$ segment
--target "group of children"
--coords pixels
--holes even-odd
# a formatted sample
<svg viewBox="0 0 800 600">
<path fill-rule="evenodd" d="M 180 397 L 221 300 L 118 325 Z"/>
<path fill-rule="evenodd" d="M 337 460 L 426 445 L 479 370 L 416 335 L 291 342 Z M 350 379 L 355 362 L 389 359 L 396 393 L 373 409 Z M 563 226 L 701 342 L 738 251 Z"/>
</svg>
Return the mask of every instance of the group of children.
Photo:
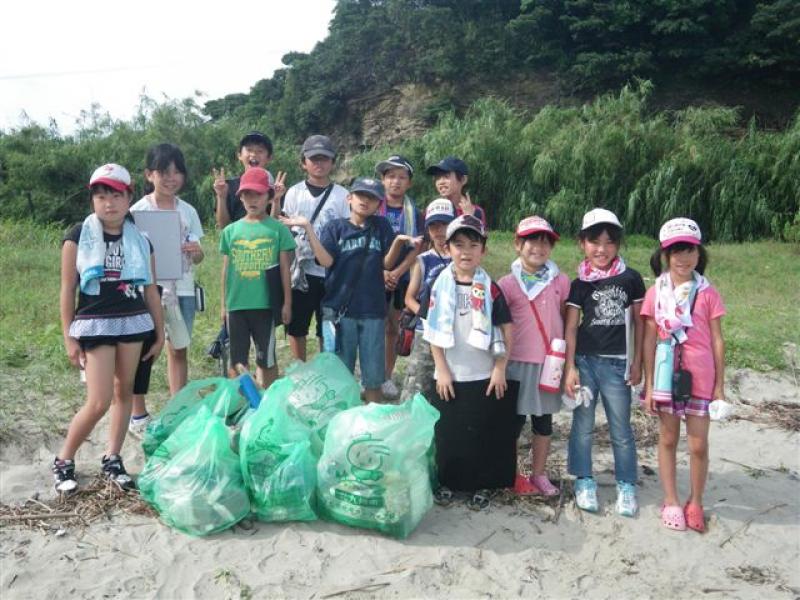
<svg viewBox="0 0 800 600">
<path fill-rule="evenodd" d="M 550 257 L 559 236 L 547 220 L 534 215 L 519 222 L 514 242 L 517 258 L 496 283 L 481 265 L 487 250 L 486 214 L 464 191 L 469 172 L 463 160 L 449 156 L 427 170 L 440 194 L 422 213 L 408 195 L 415 169 L 407 159 L 396 154 L 376 165 L 376 177 L 357 178 L 348 191 L 330 180 L 337 153 L 328 137 L 314 134 L 302 144 L 300 161 L 307 178 L 286 190 L 283 172 L 274 178 L 266 171 L 273 149 L 268 137 L 252 131 L 239 144 L 239 160 L 246 169 L 240 178 L 226 180 L 224 171 L 215 172 L 216 213 L 222 257 L 222 315 L 230 333 L 231 363 L 247 366 L 251 340 L 255 343 L 257 381 L 266 388 L 277 376 L 275 327 L 285 324 L 293 356 L 304 361 L 311 318 L 315 316 L 320 349 L 335 351 L 352 372 L 358 362 L 366 402 L 398 394 L 392 382 L 399 322 L 404 311 L 415 329 L 401 400 L 420 390 L 440 412 L 435 434 L 438 505 L 450 504 L 457 493 L 465 493 L 468 507 L 483 510 L 497 488 L 512 488 L 517 494 L 560 494 L 545 472 L 555 414 L 565 404 L 574 409 L 568 447 L 568 471 L 574 476 L 577 507 L 595 513 L 599 507 L 592 465 L 595 408 L 601 399 L 608 419 L 617 483 L 616 512 L 627 517 L 637 514 L 637 458 L 631 419 L 632 388 L 643 381 L 642 404 L 660 419 L 659 464 L 664 493 L 661 519 L 668 528 L 704 530 L 702 496 L 708 468 L 709 402 L 723 397 L 724 351 L 719 321 L 725 310 L 718 294 L 703 275 L 707 260 L 698 225 L 685 217 L 665 222 L 651 264 L 658 279 L 647 292 L 641 276 L 619 256 L 623 228 L 615 214 L 599 207 L 585 214 L 578 237 L 584 258 L 572 283 Z M 100 167 L 89 180 L 93 212 L 65 237 L 62 253 L 61 317 L 68 357 L 86 370 L 87 401 L 74 418 L 53 467 L 58 492 L 76 489 L 74 457 L 79 446 L 110 406 L 110 433 L 102 471 L 123 489 L 134 486 L 119 457 L 126 431 L 140 432 L 149 419 L 144 403 L 150 366 L 165 343 L 164 314 L 178 313 L 190 332 L 195 313 L 193 267 L 203 259 L 202 232 L 196 211 L 177 196 L 187 176 L 183 156 L 175 145 L 161 144 L 147 153 L 145 176 L 152 190 L 131 207 L 131 175 L 117 164 Z M 183 279 L 156 283 L 151 247 L 129 218 L 129 210 L 177 210 L 181 217 Z M 681 418 L 686 420 L 690 451 L 691 493 L 683 507 L 678 500 L 675 465 Z M 173 394 L 186 383 L 186 351 L 167 341 L 170 389 Z M 517 441 L 529 415 L 532 436 L 530 477 L 517 472 Z M 564 363 L 561 381 L 546 365 L 560 356 Z"/>
</svg>

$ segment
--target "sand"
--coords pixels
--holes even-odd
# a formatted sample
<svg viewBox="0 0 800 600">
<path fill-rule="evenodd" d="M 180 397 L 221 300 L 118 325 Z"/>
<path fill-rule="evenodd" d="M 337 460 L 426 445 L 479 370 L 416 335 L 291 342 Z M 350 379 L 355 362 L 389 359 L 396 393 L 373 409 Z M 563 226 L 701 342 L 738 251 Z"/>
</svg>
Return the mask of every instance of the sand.
<svg viewBox="0 0 800 600">
<path fill-rule="evenodd" d="M 706 494 L 707 534 L 667 531 L 659 521 L 661 497 L 654 446 L 640 448 L 640 515 L 632 520 L 615 515 L 613 508 L 615 494 L 609 445 L 596 445 L 595 466 L 600 486 L 601 511 L 595 516 L 578 511 L 568 493 L 556 522 L 557 501 L 496 499 L 488 510 L 474 513 L 458 501 L 448 508 L 434 507 L 409 539 L 400 541 L 322 521 L 286 524 L 247 523 L 212 537 L 195 539 L 172 530 L 150 517 L 114 514 L 87 527 L 63 527 L 54 519 L 50 531 L 0 524 L 0 598 L 412 598 L 544 597 L 627 598 L 637 597 L 788 598 L 800 596 L 800 453 L 798 434 L 757 418 L 764 403 L 778 401 L 800 405 L 800 391 L 792 374 L 763 374 L 742 370 L 729 373 L 728 397 L 736 406 L 739 419 L 711 425 L 711 468 Z M 38 492 L 40 500 L 54 497 L 48 467 L 61 440 L 30 437 L 0 449 L 0 503 L 19 503 Z M 98 430 L 79 452 L 78 467 L 84 479 L 99 467 L 104 432 Z M 679 485 L 684 496 L 688 487 L 688 456 L 682 439 L 678 465 Z M 131 473 L 140 471 L 142 453 L 129 439 L 124 452 Z M 565 438 L 555 439 L 551 466 L 560 472 L 565 457 Z M 570 415 L 562 413 L 557 420 L 560 432 L 568 425 Z"/>
</svg>

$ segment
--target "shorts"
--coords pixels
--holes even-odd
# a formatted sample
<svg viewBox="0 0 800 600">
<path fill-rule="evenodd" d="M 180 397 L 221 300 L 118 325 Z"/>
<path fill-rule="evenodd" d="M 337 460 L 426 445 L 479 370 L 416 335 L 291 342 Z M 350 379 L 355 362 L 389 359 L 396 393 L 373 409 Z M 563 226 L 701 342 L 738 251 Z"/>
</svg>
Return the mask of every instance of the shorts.
<svg viewBox="0 0 800 600">
<path fill-rule="evenodd" d="M 659 412 L 670 414 L 683 418 L 687 416 L 704 417 L 709 417 L 709 406 L 711 401 L 692 397 L 685 404 L 673 402 L 656 403 L 656 407 Z"/>
<path fill-rule="evenodd" d="M 78 338 L 78 342 L 81 348 L 84 352 L 92 350 L 100 346 L 108 345 L 109 346 L 115 346 L 121 343 L 131 343 L 142 342 L 148 339 L 153 334 L 153 330 L 140 333 L 116 336 L 99 336 Z"/>
<path fill-rule="evenodd" d="M 196 299 L 194 295 L 190 296 L 178 296 L 179 308 L 190 338 L 191 338 L 196 311 Z M 167 334 L 166 338 L 168 341 L 169 337 Z"/>
<path fill-rule="evenodd" d="M 385 374 L 385 320 L 374 318 L 356 318 L 342 317 L 338 324 L 336 344 L 337 354 L 342 360 L 351 372 L 354 372 L 356 357 L 360 366 L 362 384 L 365 389 L 379 389 L 384 382 Z"/>
<path fill-rule="evenodd" d="M 405 296 L 410 282 L 401 280 L 393 291 L 386 291 L 385 293 L 387 306 L 392 307 L 396 310 L 402 310 L 405 306 Z"/>
<path fill-rule="evenodd" d="M 530 415 L 531 419 L 531 431 L 533 435 L 547 437 L 552 435 L 552 414 L 546 414 L 544 415 Z M 522 433 L 527 417 L 526 415 L 518 415 L 518 431 L 517 438 Z"/>
<path fill-rule="evenodd" d="M 310 275 L 306 275 L 308 286 L 306 293 L 292 288 L 292 319 L 286 330 L 291 337 L 307 337 L 312 315 L 316 316 L 316 336 L 322 339 L 322 325 L 321 304 L 325 291 L 324 278 Z"/>
<path fill-rule="evenodd" d="M 230 365 L 234 366 L 238 364 L 249 365 L 250 342 L 252 338 L 256 348 L 256 363 L 259 368 L 270 368 L 276 366 L 275 329 L 272 310 L 267 309 L 253 309 L 249 310 L 230 311 L 227 316 L 230 345 Z"/>
<path fill-rule="evenodd" d="M 153 357 L 144 362 L 140 361 L 138 364 L 134 379 L 133 394 L 142 395 L 146 395 L 149 390 L 149 385 L 153 362 Z M 151 331 L 149 337 L 144 342 L 142 347 L 141 356 L 144 356 L 152 347 L 155 337 L 155 331 Z"/>
</svg>

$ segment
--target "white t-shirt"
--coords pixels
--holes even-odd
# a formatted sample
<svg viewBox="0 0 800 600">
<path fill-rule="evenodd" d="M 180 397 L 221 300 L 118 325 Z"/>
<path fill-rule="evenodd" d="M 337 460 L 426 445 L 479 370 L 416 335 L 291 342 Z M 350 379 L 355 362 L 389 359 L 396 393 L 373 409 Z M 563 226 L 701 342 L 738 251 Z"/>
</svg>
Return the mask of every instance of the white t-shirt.
<svg viewBox="0 0 800 600">
<path fill-rule="evenodd" d="M 453 381 L 464 382 L 490 379 L 495 360 L 490 351 L 478 349 L 467 342 L 473 326 L 472 315 L 470 304 L 472 285 L 456 284 L 456 311 L 453 328 L 454 338 L 454 346 L 444 350 L 445 358 L 451 373 Z"/>
<path fill-rule="evenodd" d="M 306 185 L 305 180 L 292 186 L 286 193 L 284 201 L 283 210 L 289 217 L 303 216 L 310 220 L 324 193 L 317 197 L 312 196 Z M 334 184 L 325 204 L 313 224 L 314 231 L 318 237 L 323 226 L 330 221 L 340 218 L 349 218 L 350 212 L 347 197 L 349 193 L 344 187 Z M 307 268 L 306 273 L 313 276 L 325 277 L 325 268 L 315 263 Z M 294 231 L 299 233 L 302 229 L 295 226 Z"/>
<path fill-rule="evenodd" d="M 181 199 L 176 197 L 176 206 L 180 215 L 181 225 L 181 242 L 190 241 L 199 241 L 204 235 L 198 213 L 194 207 Z M 194 263 L 187 258 L 188 268 L 183 278 L 176 282 L 176 292 L 178 296 L 194 296 Z M 130 211 L 162 210 L 155 205 L 155 199 L 151 200 L 152 196 L 148 195 L 142 198 L 130 207 Z M 166 282 L 158 281 L 157 283 L 163 286 Z"/>
</svg>

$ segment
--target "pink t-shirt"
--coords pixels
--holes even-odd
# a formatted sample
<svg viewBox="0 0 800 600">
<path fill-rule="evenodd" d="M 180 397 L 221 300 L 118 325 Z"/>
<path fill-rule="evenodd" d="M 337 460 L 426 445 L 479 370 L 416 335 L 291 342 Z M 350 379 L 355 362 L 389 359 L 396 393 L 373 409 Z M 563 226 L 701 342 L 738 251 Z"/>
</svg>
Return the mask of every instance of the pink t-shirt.
<svg viewBox="0 0 800 600">
<path fill-rule="evenodd" d="M 715 369 L 710 322 L 715 319 L 725 315 L 725 308 L 720 295 L 714 287 L 710 286 L 698 293 L 692 316 L 693 326 L 686 329 L 687 339 L 682 345 L 682 364 L 692 375 L 692 397 L 705 400 L 713 400 L 715 377 Z M 641 317 L 654 318 L 655 314 L 654 302 L 655 298 L 655 285 L 647 290 L 641 310 Z"/>
<path fill-rule="evenodd" d="M 516 278 L 512 274 L 508 274 L 497 282 L 505 297 L 512 316 L 512 325 L 513 339 L 511 353 L 509 359 L 515 361 L 540 364 L 544 362 L 548 340 L 543 340 L 526 294 L 522 290 Z M 561 314 L 561 309 L 569 295 L 570 281 L 562 272 L 535 298 L 534 302 L 549 339 L 564 337 L 564 324 Z"/>
</svg>

